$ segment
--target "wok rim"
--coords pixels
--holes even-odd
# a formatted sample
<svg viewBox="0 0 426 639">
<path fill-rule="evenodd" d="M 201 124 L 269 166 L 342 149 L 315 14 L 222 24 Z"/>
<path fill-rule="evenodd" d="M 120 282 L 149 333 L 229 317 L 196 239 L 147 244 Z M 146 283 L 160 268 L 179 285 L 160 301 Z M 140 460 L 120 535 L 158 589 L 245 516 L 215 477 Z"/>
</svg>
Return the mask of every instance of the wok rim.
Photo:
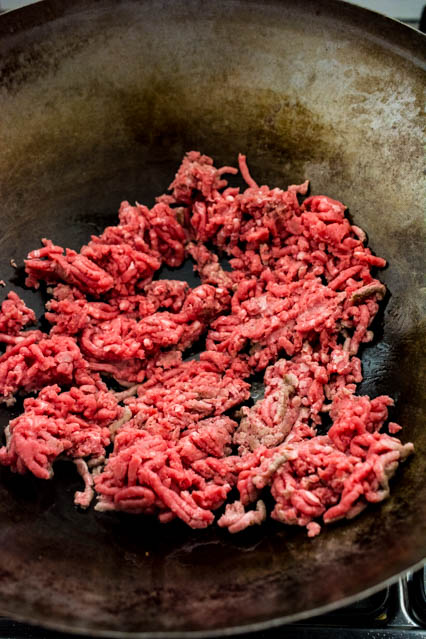
<svg viewBox="0 0 426 639">
<path fill-rule="evenodd" d="M 241 625 L 220 627 L 208 630 L 173 630 L 151 631 L 116 631 L 100 630 L 82 626 L 69 626 L 65 623 L 45 621 L 40 622 L 31 616 L 10 615 L 5 609 L 0 607 L 0 614 L 14 621 L 35 626 L 53 631 L 57 631 L 78 636 L 89 636 L 116 639 L 212 639 L 217 637 L 230 636 L 266 631 L 275 628 L 283 627 L 319 616 L 350 605 L 375 594 L 387 587 L 397 583 L 401 578 L 426 566 L 426 557 L 415 564 L 397 574 L 392 576 L 385 580 L 360 592 L 321 606 L 289 615 L 273 618 L 268 620 Z"/>
<path fill-rule="evenodd" d="M 0 616 L 10 620 L 48 630 L 79 636 L 103 637 L 113 639 L 207 639 L 225 636 L 231 636 L 264 631 L 287 626 L 317 617 L 352 604 L 368 597 L 394 584 L 409 574 L 426 567 L 426 554 L 423 558 L 399 572 L 376 584 L 351 595 L 317 607 L 283 616 L 273 617 L 264 621 L 253 622 L 232 626 L 228 625 L 206 630 L 156 630 L 124 631 L 100 629 L 53 620 L 46 618 L 12 612 L 0 604 Z M 30 4 L 0 12 L 0 35 L 16 33 L 40 26 L 58 19 L 84 10 L 84 0 L 77 0 L 70 3 L 65 0 L 35 0 Z M 338 0 L 338 4 L 348 11 L 375 22 L 379 26 L 388 25 L 408 33 L 419 42 L 426 46 L 426 34 L 413 26 L 379 12 L 345 0 Z M 421 63 L 421 54 L 413 42 L 411 52 L 407 47 L 407 51 L 415 55 L 418 68 L 426 71 L 426 61 Z M 19 15 L 20 19 L 13 25 L 13 29 L 7 28 L 7 23 Z M 320 5 L 337 4 L 336 0 L 321 0 Z M 261 0 L 245 0 L 248 4 L 261 2 Z M 389 41 L 386 34 L 381 34 L 382 39 Z M 276 3 L 285 4 L 285 0 L 275 0 Z M 399 43 L 391 43 L 397 47 Z M 88 0 L 94 4 L 95 0 Z M 36 15 L 40 18 L 37 22 Z"/>
</svg>

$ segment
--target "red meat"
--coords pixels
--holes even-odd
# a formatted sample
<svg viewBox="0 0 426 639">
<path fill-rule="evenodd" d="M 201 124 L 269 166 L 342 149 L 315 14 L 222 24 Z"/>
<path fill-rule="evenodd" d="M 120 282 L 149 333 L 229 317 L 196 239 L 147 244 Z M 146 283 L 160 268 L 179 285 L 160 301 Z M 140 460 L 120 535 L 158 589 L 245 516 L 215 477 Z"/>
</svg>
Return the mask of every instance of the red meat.
<svg viewBox="0 0 426 639">
<path fill-rule="evenodd" d="M 18 335 L 26 325 L 36 322 L 35 312 L 28 308 L 15 292 L 10 291 L 1 306 L 0 317 L 0 341 L 9 344 L 15 344 L 19 342 L 22 337 Z"/>
<path fill-rule="evenodd" d="M 385 395 L 372 399 L 354 394 L 362 376 L 359 348 L 373 339 L 372 322 L 387 291 L 371 270 L 387 263 L 365 246 L 366 235 L 345 216 L 345 205 L 324 195 L 308 196 L 301 205 L 297 196 L 306 196 L 309 184 L 292 185 L 286 190 L 258 185 L 249 172 L 244 154 L 238 156 L 239 170 L 248 188 L 229 187 L 223 175 L 238 173 L 233 167 L 215 168 L 212 159 L 193 150 L 185 156 L 167 194 L 159 196 L 152 208 L 122 202 L 117 225 L 108 227 L 77 252 L 43 240 L 43 247 L 30 253 L 25 263 L 28 285 L 55 284 L 44 316 L 51 325 L 50 334 L 23 330 L 36 317 L 13 292 L 3 304 L 0 315 L 0 340 L 7 345 L 0 359 L 0 396 L 9 404 L 17 392 L 40 394 L 24 401 L 24 412 L 6 428 L 6 445 L 0 449 L 0 462 L 18 472 L 30 471 L 38 477 L 49 478 L 58 455 L 74 461 L 85 487 L 75 495 L 75 503 L 86 508 L 96 491 L 98 510 L 116 510 L 154 515 L 165 523 L 177 517 L 193 528 L 209 526 L 234 487 L 240 499 L 227 504 L 218 524 L 233 533 L 263 521 L 268 515 L 262 493 L 269 491 L 276 502 L 270 515 L 283 523 L 305 526 L 311 538 L 320 532 L 321 524 L 355 516 L 370 502 L 382 501 L 389 493 L 389 479 L 414 447 L 393 437 L 402 427 L 390 421 L 387 434 L 382 432 L 392 400 Z M 190 255 L 203 283 L 192 290 L 184 281 L 153 279 L 163 264 L 175 269 Z M 264 372 L 264 396 L 250 406 L 250 377 Z M 198 360 L 182 361 L 186 351 L 205 336 L 205 348 Z M 112 377 L 123 386 L 123 391 L 110 392 L 98 374 Z M 223 270 L 218 259 L 224 252 L 232 270 Z M 320 434 L 325 415 L 332 422 L 327 434 Z M 105 461 L 106 446 L 114 441 L 113 451 Z"/>
<path fill-rule="evenodd" d="M 214 417 L 200 422 L 192 426 L 184 436 L 176 443 L 164 438 L 160 434 L 154 435 L 144 429 L 139 430 L 131 423 L 120 430 L 115 440 L 114 449 L 103 472 L 95 477 L 95 485 L 100 498 L 96 506 L 96 510 L 123 510 L 136 513 L 155 514 L 162 522 L 178 517 L 193 528 L 204 528 L 213 522 L 214 518 L 213 512 L 224 503 L 231 486 L 225 482 L 205 479 L 191 468 L 191 462 L 211 456 L 221 458 L 228 453 L 231 440 L 231 433 L 237 424 L 226 417 Z"/>
<path fill-rule="evenodd" d="M 7 431 L 7 445 L 0 449 L 0 463 L 8 465 L 16 472 L 23 473 L 29 470 L 36 476 L 47 480 L 53 475 L 52 464 L 59 455 L 65 455 L 73 459 L 87 458 L 98 463 L 104 459 L 105 447 L 110 443 L 110 432 L 108 427 L 122 415 L 123 410 L 112 393 L 108 391 L 102 381 L 98 380 L 93 383 L 78 387 L 74 386 L 69 391 L 61 392 L 58 385 L 46 386 L 35 399 L 25 399 L 24 404 L 25 413 L 10 422 Z"/>
<path fill-rule="evenodd" d="M 92 261 L 70 249 L 65 250 L 53 244 L 50 240 L 42 239 L 43 248 L 32 251 L 25 262 L 25 266 L 27 274 L 26 285 L 37 289 L 41 280 L 51 284 L 61 280 L 76 286 L 86 293 L 98 296 L 112 289 L 115 281 L 106 271 L 99 267 Z"/>
<path fill-rule="evenodd" d="M 31 331 L 23 334 L 22 340 L 15 345 L 7 348 L 5 353 L 0 358 L 0 402 L 13 403 L 13 395 L 18 391 L 26 393 L 38 390 L 49 384 L 70 385 L 74 383 L 85 383 L 84 379 L 88 378 L 88 364 L 83 358 L 79 348 L 72 337 L 56 336 L 49 337 L 38 331 Z"/>
<path fill-rule="evenodd" d="M 267 449 L 261 445 L 254 454 L 245 456 L 249 463 L 235 465 L 238 471 L 237 486 L 240 493 L 240 500 L 235 507 L 241 516 L 244 512 L 243 507 L 257 500 L 262 489 L 269 485 L 276 504 L 270 516 L 284 523 L 308 527 L 308 533 L 312 536 L 319 533 L 319 528 L 310 524 L 321 517 L 325 524 L 345 517 L 350 519 L 363 510 L 369 502 L 380 502 L 389 495 L 389 481 L 401 461 L 405 460 L 413 451 L 413 444 L 402 444 L 398 439 L 379 432 L 387 416 L 387 407 L 393 403 L 389 397 L 384 396 L 373 399 L 355 396 L 343 390 L 333 401 L 331 412 L 334 422 L 327 436 L 310 436 L 297 440 L 289 435 L 281 446 Z M 233 532 L 234 521 L 223 516 L 218 524 L 227 527 Z"/>
</svg>

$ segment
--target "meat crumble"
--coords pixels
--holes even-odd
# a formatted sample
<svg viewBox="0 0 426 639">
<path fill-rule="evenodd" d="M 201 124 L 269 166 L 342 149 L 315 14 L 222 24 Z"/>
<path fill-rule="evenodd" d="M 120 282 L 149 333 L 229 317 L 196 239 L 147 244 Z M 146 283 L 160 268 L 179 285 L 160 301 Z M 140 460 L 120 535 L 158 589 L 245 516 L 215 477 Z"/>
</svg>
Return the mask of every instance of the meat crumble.
<svg viewBox="0 0 426 639">
<path fill-rule="evenodd" d="M 357 384 L 363 381 L 359 348 L 373 339 L 371 325 L 387 289 L 372 273 L 387 264 L 367 247 L 365 234 L 345 216 L 345 205 L 324 195 L 307 196 L 308 182 L 283 189 L 258 185 L 248 171 L 245 156 L 239 155 L 239 170 L 248 188 L 230 187 L 225 176 L 239 172 L 233 167 L 215 168 L 212 159 L 193 150 L 185 156 L 167 193 L 158 197 L 153 208 L 122 202 L 117 225 L 108 227 L 77 252 L 46 240 L 24 260 L 28 287 L 49 286 L 45 317 L 51 327 L 48 333 L 31 327 L 36 316 L 14 292 L 9 293 L 0 311 L 0 340 L 6 347 L 0 359 L 0 398 L 10 406 L 18 393 L 26 395 L 23 413 L 8 423 L 0 463 L 19 473 L 30 472 L 42 479 L 52 478 L 55 459 L 73 460 L 85 486 L 75 496 L 75 504 L 86 509 L 94 498 L 96 510 L 152 515 L 165 523 L 179 517 L 191 528 L 203 528 L 216 522 L 233 533 L 271 517 L 283 523 L 306 527 L 308 536 L 317 536 L 323 524 L 355 516 L 370 503 L 380 502 L 389 495 L 389 479 L 414 449 L 394 436 L 402 427 L 392 421 L 383 432 L 392 398 L 356 395 Z M 179 280 L 153 279 L 163 265 L 176 269 L 187 259 L 192 259 L 202 283 L 194 288 Z M 253 404 L 250 399 L 251 381 L 264 375 L 264 396 Z M 205 339 L 199 359 L 187 359 L 188 351 Z M 224 270 L 218 257 L 226 255 L 232 270 Z M 326 435 L 321 427 L 326 416 L 331 425 Z"/>
</svg>

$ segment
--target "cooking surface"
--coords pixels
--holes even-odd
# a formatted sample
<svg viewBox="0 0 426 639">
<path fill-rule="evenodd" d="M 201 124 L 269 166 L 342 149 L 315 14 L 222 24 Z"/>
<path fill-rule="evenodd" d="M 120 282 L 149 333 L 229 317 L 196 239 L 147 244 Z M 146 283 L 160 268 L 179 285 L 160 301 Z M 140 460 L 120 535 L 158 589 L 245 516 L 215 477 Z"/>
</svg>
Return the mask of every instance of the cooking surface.
<svg viewBox="0 0 426 639">
<path fill-rule="evenodd" d="M 248 635 L 238 635 L 243 639 L 386 639 L 426 639 L 426 598 L 425 594 L 426 576 L 426 567 L 392 585 L 350 606 L 336 610 L 320 617 L 309 619 L 296 625 L 282 626 L 266 631 L 261 631 Z M 69 635 L 37 628 L 0 618 L 0 639 L 71 639 Z"/>
<path fill-rule="evenodd" d="M 352 3 L 358 5 L 404 21 L 408 23 L 418 23 L 424 2 L 424 0 L 357 0 Z M 39 0 L 0 0 L 0 10 L 12 10 L 32 3 Z"/>
<path fill-rule="evenodd" d="M 255 176 L 272 184 L 284 185 L 312 177 L 314 192 L 325 191 L 349 204 L 354 220 L 367 229 L 373 248 L 392 263 L 383 278 L 391 290 L 382 340 L 365 351 L 363 363 L 372 394 L 384 392 L 411 400 L 398 402 L 394 419 L 406 425 L 405 442 L 413 436 L 419 451 L 425 448 L 424 427 L 419 418 L 420 377 L 417 274 L 422 272 L 418 173 L 422 155 L 418 111 L 422 77 L 415 61 L 422 47 L 409 44 L 420 35 L 383 21 L 379 30 L 346 8 L 337 21 L 332 9 L 317 3 L 291 3 L 284 11 L 271 0 L 260 8 L 252 1 L 246 14 L 237 10 L 221 22 L 222 2 L 212 4 L 196 25 L 196 2 L 166 4 L 170 22 L 149 3 L 96 3 L 79 15 L 80 1 L 68 6 L 69 15 L 37 28 L 27 39 L 18 33 L 1 39 L 1 47 L 22 46 L 29 55 L 14 55 L 6 69 L 0 128 L 5 140 L 0 169 L 4 226 L 0 273 L 21 293 L 21 284 L 7 264 L 12 255 L 19 262 L 41 233 L 61 242 L 72 231 L 69 244 L 79 246 L 90 233 L 114 218 L 121 197 L 146 201 L 162 189 L 185 148 L 199 148 L 227 163 L 234 161 L 236 149 L 246 149 Z M 1 485 L 0 602 L 8 601 L 9 613 L 81 627 L 116 631 L 155 627 L 159 619 L 170 627 L 186 614 L 192 626 L 277 617 L 360 592 L 416 562 L 424 553 L 424 457 L 417 454 L 398 476 L 392 499 L 348 525 L 340 524 L 312 543 L 291 530 L 274 528 L 254 532 L 244 537 L 184 535 L 179 527 L 166 531 L 141 521 L 128 528 L 115 519 L 76 515 L 70 507 L 73 486 L 60 502 L 61 474 L 38 498 L 35 484 L 28 493 L 28 479 L 6 477 Z M 301 46 L 300 25 L 308 20 L 310 38 Z M 154 47 L 150 20 L 161 34 L 161 47 Z M 297 47 L 297 66 L 285 67 L 286 56 L 293 58 Z M 135 64 L 141 54 L 149 56 L 146 65 Z M 341 36 L 339 19 L 350 25 Z M 398 38 L 395 50 L 386 38 Z M 315 73 L 304 74 L 308 61 Z M 29 292 L 26 300 L 31 306 L 35 295 Z M 321 46 L 326 29 L 328 47 Z M 205 596 L 197 607 L 198 594 Z"/>
</svg>

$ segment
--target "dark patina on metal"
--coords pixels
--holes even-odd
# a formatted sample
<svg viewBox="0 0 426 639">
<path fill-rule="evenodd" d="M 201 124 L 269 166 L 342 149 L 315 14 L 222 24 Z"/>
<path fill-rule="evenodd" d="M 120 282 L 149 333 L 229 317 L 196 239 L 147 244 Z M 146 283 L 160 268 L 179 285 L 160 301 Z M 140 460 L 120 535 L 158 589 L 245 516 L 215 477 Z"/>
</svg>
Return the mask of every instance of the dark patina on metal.
<svg viewBox="0 0 426 639">
<path fill-rule="evenodd" d="M 22 288 L 22 273 L 9 267 L 11 257 L 19 264 L 43 235 L 74 249 L 114 219 L 121 199 L 149 202 L 170 182 L 184 151 L 195 148 L 214 157 L 218 163 L 234 164 L 238 150 L 248 155 L 251 171 L 259 182 L 283 187 L 311 178 L 313 193 L 326 193 L 347 203 L 353 220 L 368 232 L 370 246 L 390 262 L 381 277 L 391 292 L 375 343 L 363 351 L 364 381 L 360 390 L 375 395 L 386 392 L 398 401 L 391 417 L 403 425 L 402 438 L 415 443 L 416 453 L 396 474 L 391 498 L 380 506 L 371 507 L 355 520 L 327 527 L 319 537 L 309 541 L 304 532 L 272 523 L 233 537 L 221 530 L 191 531 L 179 523 L 163 526 L 146 518 L 74 511 L 71 497 L 79 479 L 69 479 L 69 466 L 58 464 L 54 481 L 46 482 L 0 470 L 0 613 L 59 629 L 111 636 L 171 636 L 243 631 L 297 619 L 360 594 L 418 563 L 426 554 L 426 430 L 424 426 L 425 349 L 424 288 L 425 227 L 422 200 L 422 152 L 425 39 L 421 34 L 382 16 L 333 0 L 181 1 L 48 0 L 0 17 L 0 276 L 41 313 L 42 297 Z M 0 409 L 2 425 L 19 409 Z"/>
</svg>

